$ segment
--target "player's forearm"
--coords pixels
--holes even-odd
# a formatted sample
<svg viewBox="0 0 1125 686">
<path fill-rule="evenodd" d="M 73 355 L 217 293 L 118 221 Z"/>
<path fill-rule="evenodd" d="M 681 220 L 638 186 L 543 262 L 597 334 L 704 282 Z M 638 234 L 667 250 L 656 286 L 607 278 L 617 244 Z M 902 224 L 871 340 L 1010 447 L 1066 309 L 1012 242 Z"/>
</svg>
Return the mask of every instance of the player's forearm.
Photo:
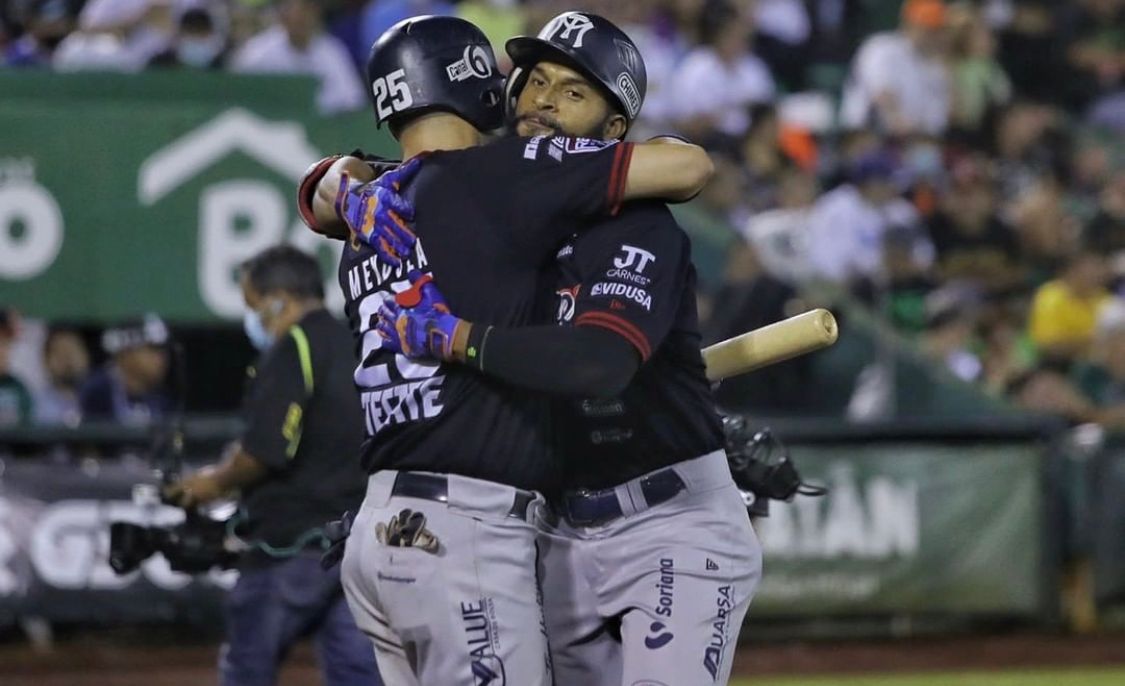
<svg viewBox="0 0 1125 686">
<path fill-rule="evenodd" d="M 343 223 L 336 211 L 335 203 L 342 175 L 346 173 L 352 181 L 363 183 L 376 179 L 374 170 L 364 161 L 355 157 L 344 156 L 335 161 L 317 183 L 312 201 L 312 209 L 318 226 L 324 228 L 335 227 Z M 325 231 L 321 233 L 331 233 Z"/>
<path fill-rule="evenodd" d="M 463 344 L 468 350 L 455 357 L 485 374 L 524 389 L 552 394 L 585 397 L 605 397 L 619 394 L 627 386 L 639 366 L 639 356 L 629 343 L 612 332 L 592 327 L 560 327 L 552 325 L 516 328 L 491 327 L 475 324 Z"/>
<path fill-rule="evenodd" d="M 686 201 L 698 194 L 714 174 L 714 166 L 708 154 L 699 146 L 683 142 L 670 142 L 667 138 L 634 145 L 628 168 L 623 199 L 660 198 L 672 201 Z"/>
</svg>

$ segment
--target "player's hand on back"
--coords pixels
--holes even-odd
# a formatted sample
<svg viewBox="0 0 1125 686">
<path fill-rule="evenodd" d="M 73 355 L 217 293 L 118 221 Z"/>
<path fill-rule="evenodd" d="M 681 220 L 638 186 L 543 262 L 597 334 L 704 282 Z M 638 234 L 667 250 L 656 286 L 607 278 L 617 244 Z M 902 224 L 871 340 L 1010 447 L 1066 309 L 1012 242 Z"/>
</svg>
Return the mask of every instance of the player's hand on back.
<svg viewBox="0 0 1125 686">
<path fill-rule="evenodd" d="M 341 174 L 335 201 L 336 213 L 359 239 L 374 249 L 381 259 L 394 266 L 398 266 L 411 252 L 417 239 L 408 224 L 414 218 L 414 208 L 400 193 L 401 189 L 416 174 L 421 162 L 416 158 L 368 183 L 355 183 L 348 174 Z"/>
<path fill-rule="evenodd" d="M 452 314 L 444 298 L 428 274 L 424 276 L 419 270 L 412 270 L 408 275 L 411 284 L 410 288 L 397 294 L 393 300 L 386 300 L 380 308 L 376 327 L 379 334 L 384 339 L 383 347 L 412 359 L 427 359 L 443 361 L 453 361 L 459 359 L 456 342 L 466 340 L 470 324 Z"/>
</svg>

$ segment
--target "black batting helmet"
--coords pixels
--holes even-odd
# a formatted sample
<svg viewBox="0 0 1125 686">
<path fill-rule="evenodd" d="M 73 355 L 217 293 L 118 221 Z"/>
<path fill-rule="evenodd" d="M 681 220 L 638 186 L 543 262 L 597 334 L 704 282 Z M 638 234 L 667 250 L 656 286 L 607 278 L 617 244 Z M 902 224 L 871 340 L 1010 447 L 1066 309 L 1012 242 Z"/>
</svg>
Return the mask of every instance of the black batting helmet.
<svg viewBox="0 0 1125 686">
<path fill-rule="evenodd" d="M 373 45 L 365 68 L 378 126 L 408 113 L 429 110 L 448 111 L 466 120 L 479 130 L 486 131 L 497 128 L 502 124 L 503 107 L 502 103 L 503 77 L 499 72 L 491 45 L 482 31 L 470 22 L 455 17 L 421 16 L 404 20 L 390 27 Z"/>
<path fill-rule="evenodd" d="M 631 124 L 639 113 L 646 93 L 647 81 L 645 65 L 638 49 L 629 36 L 607 19 L 591 13 L 573 11 L 560 14 L 546 24 L 536 37 L 515 37 L 506 42 L 506 49 L 514 64 L 505 89 L 505 100 L 510 114 L 514 112 L 514 105 L 527 80 L 530 69 L 539 61 L 552 61 L 575 67 L 608 93 L 610 100 Z"/>
</svg>

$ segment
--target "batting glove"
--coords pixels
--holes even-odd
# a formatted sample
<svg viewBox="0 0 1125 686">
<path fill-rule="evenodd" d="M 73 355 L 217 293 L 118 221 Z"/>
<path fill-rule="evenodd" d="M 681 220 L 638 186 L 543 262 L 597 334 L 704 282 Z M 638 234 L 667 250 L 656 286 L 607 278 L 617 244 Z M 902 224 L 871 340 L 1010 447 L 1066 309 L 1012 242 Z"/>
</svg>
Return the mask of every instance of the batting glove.
<svg viewBox="0 0 1125 686">
<path fill-rule="evenodd" d="M 414 208 L 399 192 L 403 184 L 409 182 L 420 166 L 420 159 L 415 158 L 393 170 L 387 172 L 374 181 L 365 184 L 353 183 L 347 174 L 342 174 L 335 201 L 336 213 L 360 240 L 374 249 L 380 258 L 393 266 L 399 266 L 412 250 L 416 242 L 416 236 L 406 223 L 414 218 Z"/>
<path fill-rule="evenodd" d="M 455 358 L 453 346 L 456 335 L 460 327 L 468 326 L 467 322 L 451 314 L 449 307 L 429 275 L 424 275 L 413 269 L 408 275 L 411 283 L 411 288 L 397 294 L 393 301 L 385 300 L 380 308 L 376 325 L 377 331 L 384 341 L 383 347 L 412 359 L 433 359 L 452 362 Z"/>
</svg>

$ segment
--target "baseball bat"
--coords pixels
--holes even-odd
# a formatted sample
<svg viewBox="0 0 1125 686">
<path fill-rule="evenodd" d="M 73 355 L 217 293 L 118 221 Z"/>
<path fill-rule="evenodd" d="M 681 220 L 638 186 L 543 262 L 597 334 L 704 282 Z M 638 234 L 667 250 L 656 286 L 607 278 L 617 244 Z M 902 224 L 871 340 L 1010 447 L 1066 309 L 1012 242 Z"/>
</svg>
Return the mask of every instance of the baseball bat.
<svg viewBox="0 0 1125 686">
<path fill-rule="evenodd" d="M 838 339 L 838 329 L 834 316 L 826 309 L 819 308 L 745 333 L 712 345 L 702 350 L 707 376 L 710 381 L 717 381 L 748 372 L 830 346 Z"/>
</svg>

